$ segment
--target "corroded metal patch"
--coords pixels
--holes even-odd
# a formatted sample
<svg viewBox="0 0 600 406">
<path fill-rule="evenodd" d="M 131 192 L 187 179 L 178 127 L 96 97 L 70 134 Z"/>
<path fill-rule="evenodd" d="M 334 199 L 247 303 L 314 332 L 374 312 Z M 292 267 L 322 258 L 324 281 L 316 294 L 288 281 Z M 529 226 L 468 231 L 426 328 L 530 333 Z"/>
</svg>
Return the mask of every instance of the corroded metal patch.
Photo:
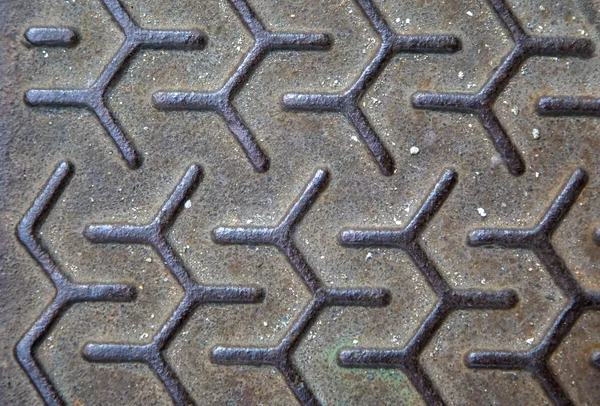
<svg viewBox="0 0 600 406">
<path fill-rule="evenodd" d="M 588 1 L 527 3 L 499 0 L 415 4 L 407 0 L 281 1 L 246 0 L 184 1 L 175 5 L 156 0 L 34 1 L 9 0 L 2 18 L 0 57 L 2 184 L 0 256 L 0 338 L 4 344 L 0 366 L 0 404 L 368 404 L 595 404 L 600 396 L 600 242 L 598 102 L 597 6 Z"/>
</svg>

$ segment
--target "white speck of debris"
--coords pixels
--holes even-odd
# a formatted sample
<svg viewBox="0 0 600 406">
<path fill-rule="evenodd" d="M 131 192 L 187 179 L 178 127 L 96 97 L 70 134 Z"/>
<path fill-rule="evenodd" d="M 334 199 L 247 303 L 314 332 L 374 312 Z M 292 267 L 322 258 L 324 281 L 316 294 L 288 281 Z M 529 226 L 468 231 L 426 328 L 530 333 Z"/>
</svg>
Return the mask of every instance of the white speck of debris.
<svg viewBox="0 0 600 406">
<path fill-rule="evenodd" d="M 367 253 L 366 258 L 365 256 L 365 261 L 368 261 L 373 256 L 371 252 Z"/>
<path fill-rule="evenodd" d="M 192 204 L 191 200 L 187 200 L 184 205 L 185 209 L 187 209 L 191 208 Z"/>
<path fill-rule="evenodd" d="M 516 116 L 519 114 L 519 108 L 516 106 L 515 105 L 512 109 L 513 114 Z"/>
<path fill-rule="evenodd" d="M 146 262 L 151 263 L 152 262 L 152 258 L 151 257 L 147 257 L 145 260 Z"/>
<path fill-rule="evenodd" d="M 264 321 L 266 322 L 263 322 L 263 324 L 265 327 L 268 326 L 268 322 Z"/>
<path fill-rule="evenodd" d="M 464 78 L 464 73 L 463 71 L 459 71 L 458 74 L 459 79 L 463 80 L 462 79 Z"/>
<path fill-rule="evenodd" d="M 420 150 L 418 147 L 414 146 L 410 148 L 410 153 L 411 155 L 415 155 L 419 154 Z"/>
<path fill-rule="evenodd" d="M 538 172 L 536 172 L 535 175 L 536 178 L 539 178 L 540 177 L 540 173 Z"/>
<path fill-rule="evenodd" d="M 528 339 L 527 338 L 526 342 L 528 345 L 532 345 L 535 340 L 535 338 L 533 337 Z"/>
<path fill-rule="evenodd" d="M 535 140 L 536 138 L 536 140 L 540 138 L 540 132 L 538 128 L 534 128 L 532 131 L 532 135 Z"/>
<path fill-rule="evenodd" d="M 485 212 L 484 208 L 480 207 L 478 208 L 477 209 L 477 210 L 480 216 L 482 217 L 486 217 L 487 215 L 486 210 Z"/>
<path fill-rule="evenodd" d="M 411 21 L 408 17 L 405 22 L 407 23 L 405 24 L 410 24 Z"/>
<path fill-rule="evenodd" d="M 396 23 L 398 23 L 400 22 L 400 18 L 396 18 L 395 22 L 396 20 Z"/>
<path fill-rule="evenodd" d="M 291 18 L 295 18 L 298 17 L 294 14 L 291 14 L 290 16 Z"/>
<path fill-rule="evenodd" d="M 472 11 L 467 11 L 466 13 L 467 15 L 472 17 L 474 15 Z"/>
</svg>

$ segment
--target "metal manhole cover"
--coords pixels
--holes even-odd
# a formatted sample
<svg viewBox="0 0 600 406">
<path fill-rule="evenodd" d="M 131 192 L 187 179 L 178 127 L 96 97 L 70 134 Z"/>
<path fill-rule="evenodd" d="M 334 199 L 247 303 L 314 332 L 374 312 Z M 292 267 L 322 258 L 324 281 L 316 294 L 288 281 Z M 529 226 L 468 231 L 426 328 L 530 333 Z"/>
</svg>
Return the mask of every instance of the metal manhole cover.
<svg viewBox="0 0 600 406">
<path fill-rule="evenodd" d="M 592 0 L 531 2 L 498 0 L 428 2 L 372 0 L 296 1 L 229 0 L 164 2 L 160 0 L 3 1 L 0 50 L 2 172 L 0 261 L 0 404 L 215 404 L 242 405 L 487 404 L 597 404 L 600 397 L 600 190 L 598 129 L 600 111 L 597 50 L 599 5 Z"/>
</svg>

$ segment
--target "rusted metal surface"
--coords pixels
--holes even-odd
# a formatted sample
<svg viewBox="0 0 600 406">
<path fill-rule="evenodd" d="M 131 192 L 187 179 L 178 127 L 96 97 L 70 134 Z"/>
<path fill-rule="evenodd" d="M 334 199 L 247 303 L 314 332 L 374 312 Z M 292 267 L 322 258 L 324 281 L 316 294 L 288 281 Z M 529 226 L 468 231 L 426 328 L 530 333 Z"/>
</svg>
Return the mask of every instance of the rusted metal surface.
<svg viewBox="0 0 600 406">
<path fill-rule="evenodd" d="M 0 137 L 2 155 L 0 221 L 0 404 L 237 404 L 241 405 L 456 404 L 597 404 L 600 397 L 600 191 L 598 4 L 585 0 L 564 2 L 495 0 L 428 2 L 393 0 L 297 1 L 230 0 L 165 2 L 158 0 L 31 1 L 6 0 L 0 20 Z"/>
</svg>

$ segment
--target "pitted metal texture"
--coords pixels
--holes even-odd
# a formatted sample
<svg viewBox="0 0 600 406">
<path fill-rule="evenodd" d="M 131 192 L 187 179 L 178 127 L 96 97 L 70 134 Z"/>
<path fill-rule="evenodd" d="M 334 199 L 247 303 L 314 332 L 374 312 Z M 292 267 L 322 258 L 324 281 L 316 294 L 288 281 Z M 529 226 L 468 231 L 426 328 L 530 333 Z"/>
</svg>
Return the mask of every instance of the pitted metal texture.
<svg viewBox="0 0 600 406">
<path fill-rule="evenodd" d="M 600 173 L 598 51 L 600 5 L 588 0 L 562 2 L 497 0 L 442 1 L 374 0 L 297 1 L 230 0 L 165 2 L 158 0 L 31 1 L 7 0 L 2 18 L 0 50 L 1 217 L 0 252 L 0 338 L 3 342 L 0 369 L 0 404 L 161 404 L 201 405 L 524 404 L 595 405 L 600 397 Z"/>
</svg>

